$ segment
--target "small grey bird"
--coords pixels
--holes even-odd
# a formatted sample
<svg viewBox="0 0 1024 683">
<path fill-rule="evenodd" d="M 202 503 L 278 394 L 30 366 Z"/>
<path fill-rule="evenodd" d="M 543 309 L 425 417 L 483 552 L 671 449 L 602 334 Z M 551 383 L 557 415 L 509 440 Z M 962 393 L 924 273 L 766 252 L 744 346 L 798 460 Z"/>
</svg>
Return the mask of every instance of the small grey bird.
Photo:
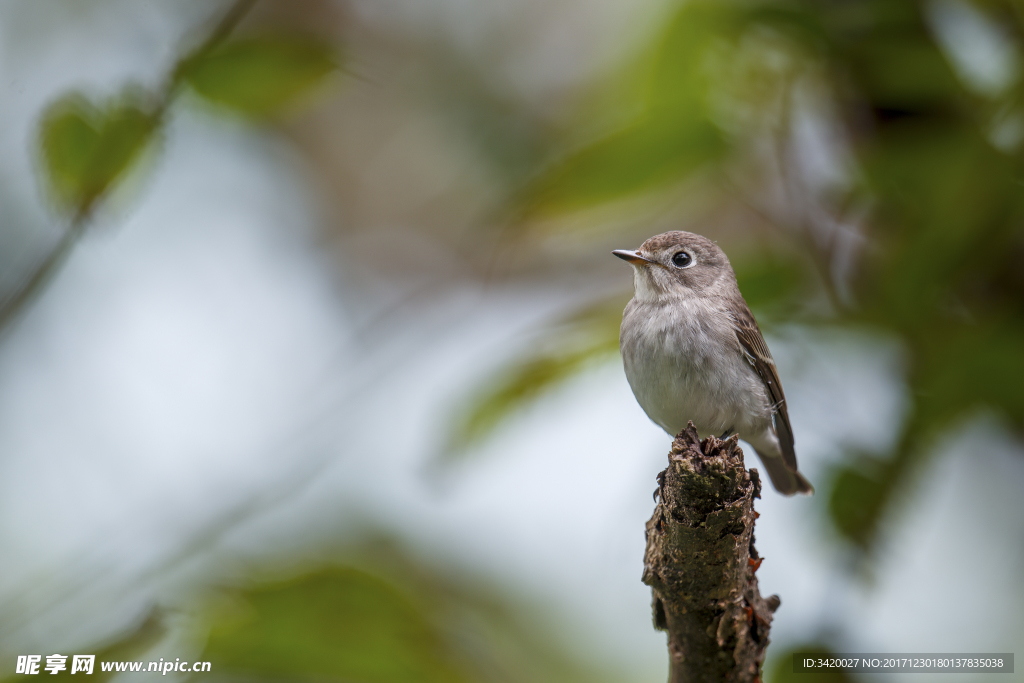
<svg viewBox="0 0 1024 683">
<path fill-rule="evenodd" d="M 798 471 L 792 430 L 776 366 L 754 318 L 740 292 L 729 259 L 715 243 L 700 235 L 674 230 L 649 238 L 637 251 L 617 250 L 611 253 L 633 265 L 635 294 L 625 309 L 619 336 L 626 377 L 638 402 L 651 419 L 674 437 L 692 421 L 700 434 L 735 434 L 753 446 L 776 489 L 786 495 L 814 492 L 811 485 Z"/>
</svg>

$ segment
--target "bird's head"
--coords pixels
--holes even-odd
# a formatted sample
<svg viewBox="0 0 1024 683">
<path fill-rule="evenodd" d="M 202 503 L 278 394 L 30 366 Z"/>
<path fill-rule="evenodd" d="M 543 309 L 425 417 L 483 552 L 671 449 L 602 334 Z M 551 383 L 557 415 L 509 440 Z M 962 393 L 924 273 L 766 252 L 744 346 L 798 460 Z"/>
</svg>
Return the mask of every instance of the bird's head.
<svg viewBox="0 0 1024 683">
<path fill-rule="evenodd" d="M 634 269 L 634 280 L 637 300 L 651 301 L 707 295 L 725 294 L 736 286 L 734 273 L 726 255 L 714 242 L 700 235 L 682 231 L 671 231 L 648 238 L 637 251 L 616 250 L 611 253 L 630 263 Z"/>
</svg>

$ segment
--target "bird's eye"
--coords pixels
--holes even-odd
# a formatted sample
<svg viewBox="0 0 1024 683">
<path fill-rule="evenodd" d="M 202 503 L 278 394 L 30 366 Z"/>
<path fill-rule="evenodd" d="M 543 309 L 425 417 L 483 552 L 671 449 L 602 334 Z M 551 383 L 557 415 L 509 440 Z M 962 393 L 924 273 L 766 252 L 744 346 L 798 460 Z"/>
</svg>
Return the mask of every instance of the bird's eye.
<svg viewBox="0 0 1024 683">
<path fill-rule="evenodd" d="M 692 260 L 690 254 L 684 251 L 681 251 L 674 254 L 671 259 L 672 262 L 676 267 L 683 268 L 691 264 Z"/>
</svg>

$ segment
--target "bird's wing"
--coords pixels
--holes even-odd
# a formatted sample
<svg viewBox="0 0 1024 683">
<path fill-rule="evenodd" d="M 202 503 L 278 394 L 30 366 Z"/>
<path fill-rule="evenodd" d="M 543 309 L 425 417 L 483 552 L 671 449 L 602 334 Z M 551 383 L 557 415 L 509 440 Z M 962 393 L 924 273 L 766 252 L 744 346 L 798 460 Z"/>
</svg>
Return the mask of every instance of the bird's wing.
<svg viewBox="0 0 1024 683">
<path fill-rule="evenodd" d="M 744 302 L 740 301 L 733 305 L 729 311 L 740 346 L 746 358 L 765 385 L 769 397 L 772 402 L 773 424 L 780 444 L 784 462 L 791 471 L 797 471 L 797 463 L 794 446 L 794 440 L 783 390 L 774 361 L 754 317 Z"/>
</svg>

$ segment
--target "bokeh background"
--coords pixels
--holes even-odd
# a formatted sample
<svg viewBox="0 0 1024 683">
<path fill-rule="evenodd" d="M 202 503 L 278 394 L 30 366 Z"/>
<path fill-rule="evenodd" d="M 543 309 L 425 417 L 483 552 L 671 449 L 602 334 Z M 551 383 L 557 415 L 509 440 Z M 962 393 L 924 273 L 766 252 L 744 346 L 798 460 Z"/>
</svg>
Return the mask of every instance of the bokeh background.
<svg viewBox="0 0 1024 683">
<path fill-rule="evenodd" d="M 664 636 L 651 627 L 648 589 L 641 584 L 644 524 L 670 441 L 635 405 L 616 352 L 619 315 L 632 290 L 629 268 L 608 254 L 670 228 L 704 233 L 724 247 L 781 368 L 802 467 L 818 493 L 790 500 L 766 490 L 757 529 L 762 593 L 781 595 L 764 679 L 791 680 L 791 651 L 1012 652 L 1024 637 L 1024 168 L 1024 7 L 1013 0 L 323 0 L 258 2 L 5 0 L 0 5 L 0 419 L 0 678 L 12 678 L 17 654 L 97 654 L 97 659 L 208 659 L 213 679 L 387 682 L 661 682 L 668 672 Z"/>
</svg>

